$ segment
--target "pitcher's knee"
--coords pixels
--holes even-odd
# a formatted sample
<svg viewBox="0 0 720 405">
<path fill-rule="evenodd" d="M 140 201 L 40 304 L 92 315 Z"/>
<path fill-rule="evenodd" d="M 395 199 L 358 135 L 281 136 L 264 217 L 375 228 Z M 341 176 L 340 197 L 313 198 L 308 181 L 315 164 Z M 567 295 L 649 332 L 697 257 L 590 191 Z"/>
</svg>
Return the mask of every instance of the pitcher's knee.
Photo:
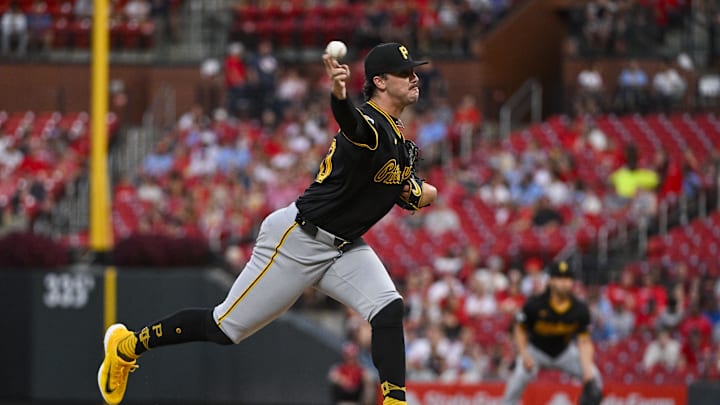
<svg viewBox="0 0 720 405">
<path fill-rule="evenodd" d="M 402 327 L 402 323 L 404 314 L 404 306 L 402 298 L 398 298 L 388 304 L 379 311 L 370 321 L 372 327 L 375 328 Z"/>
</svg>

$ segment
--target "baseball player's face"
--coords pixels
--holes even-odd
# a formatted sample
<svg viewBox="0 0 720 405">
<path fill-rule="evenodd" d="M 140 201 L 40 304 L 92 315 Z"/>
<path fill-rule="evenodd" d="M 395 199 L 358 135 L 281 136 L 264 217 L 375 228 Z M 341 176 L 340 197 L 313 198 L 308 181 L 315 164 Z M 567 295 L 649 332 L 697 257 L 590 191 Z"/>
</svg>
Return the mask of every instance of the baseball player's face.
<svg viewBox="0 0 720 405">
<path fill-rule="evenodd" d="M 568 277 L 553 277 L 549 280 L 550 284 L 550 288 L 557 294 L 561 296 L 569 296 L 572 291 L 574 280 Z"/>
<path fill-rule="evenodd" d="M 396 97 L 403 99 L 407 105 L 417 102 L 419 98 L 419 79 L 413 68 L 399 72 L 391 73 L 387 73 L 387 89 L 390 94 Z"/>
</svg>

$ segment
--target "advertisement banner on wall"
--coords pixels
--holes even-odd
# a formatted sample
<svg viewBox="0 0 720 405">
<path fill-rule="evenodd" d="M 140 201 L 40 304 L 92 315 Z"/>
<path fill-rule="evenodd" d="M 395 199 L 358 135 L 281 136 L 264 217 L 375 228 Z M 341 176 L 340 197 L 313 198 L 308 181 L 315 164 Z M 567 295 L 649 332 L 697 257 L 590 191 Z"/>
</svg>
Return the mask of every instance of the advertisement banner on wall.
<svg viewBox="0 0 720 405">
<path fill-rule="evenodd" d="M 416 383 L 410 382 L 407 386 L 408 403 L 419 405 L 501 405 L 504 383 L 499 382 L 476 384 L 462 384 Z M 662 385 L 646 385 L 638 384 L 628 385 L 607 383 L 604 389 L 605 396 L 601 405 L 687 405 L 687 387 L 683 385 L 666 384 Z M 534 382 L 529 385 L 524 393 L 522 405 L 576 405 L 580 392 L 580 387 L 576 384 L 565 384 L 550 382 Z"/>
</svg>

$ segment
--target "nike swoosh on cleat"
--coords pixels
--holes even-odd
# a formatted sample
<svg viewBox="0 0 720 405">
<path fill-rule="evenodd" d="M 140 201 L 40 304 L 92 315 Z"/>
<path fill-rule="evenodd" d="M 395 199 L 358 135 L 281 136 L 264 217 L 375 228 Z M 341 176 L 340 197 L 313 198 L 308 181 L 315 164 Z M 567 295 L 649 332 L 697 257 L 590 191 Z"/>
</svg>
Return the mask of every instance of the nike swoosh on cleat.
<svg viewBox="0 0 720 405">
<path fill-rule="evenodd" d="M 111 389 L 111 387 L 109 386 L 111 374 L 112 365 L 110 364 L 108 368 L 108 370 L 106 378 L 106 382 L 105 391 L 110 394 L 112 394 L 115 390 L 116 389 Z"/>
</svg>

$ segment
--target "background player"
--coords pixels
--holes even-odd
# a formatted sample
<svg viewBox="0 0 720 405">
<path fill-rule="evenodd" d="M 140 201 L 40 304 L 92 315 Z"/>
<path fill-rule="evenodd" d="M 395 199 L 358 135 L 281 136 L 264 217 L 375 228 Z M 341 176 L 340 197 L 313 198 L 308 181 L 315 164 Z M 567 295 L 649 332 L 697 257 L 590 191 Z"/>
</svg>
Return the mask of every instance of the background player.
<svg viewBox="0 0 720 405">
<path fill-rule="evenodd" d="M 590 314 L 588 306 L 572 294 L 574 274 L 567 262 L 561 261 L 550 265 L 548 286 L 545 292 L 529 299 L 518 314 L 513 333 L 515 343 L 518 354 L 514 370 L 506 386 L 503 401 L 504 405 L 517 405 L 527 385 L 537 374 L 541 367 L 558 369 L 583 380 L 583 384 L 593 384 L 599 393 L 601 385 L 601 376 L 593 361 L 594 348 L 589 334 Z M 577 344 L 572 344 L 576 337 Z"/>
<path fill-rule="evenodd" d="M 209 341 L 221 344 L 238 343 L 266 325 L 290 308 L 307 287 L 313 286 L 363 315 L 372 325 L 371 356 L 378 371 L 385 405 L 405 404 L 405 352 L 402 320 L 404 309 L 401 297 L 379 258 L 360 237 L 374 224 L 387 214 L 396 203 L 407 209 L 418 209 L 435 201 L 437 190 L 417 177 L 414 168 L 417 150 L 413 143 L 404 139 L 398 117 L 406 107 L 419 101 L 419 80 L 413 69 L 427 62 L 414 61 L 403 44 L 387 43 L 374 47 L 365 58 L 365 103 L 357 109 L 347 97 L 346 85 L 351 70 L 328 55 L 322 56 L 326 71 L 332 82 L 331 108 L 341 130 L 334 138 L 313 182 L 295 202 L 270 214 L 262 223 L 251 258 L 236 280 L 224 301 L 213 309 L 185 309 L 133 332 L 121 324 L 112 325 L 105 334 L 105 357 L 98 373 L 98 382 L 103 397 L 110 405 L 121 402 L 127 386 L 128 373 L 137 369 L 136 359 L 144 352 L 155 347 L 197 341 Z"/>
</svg>

